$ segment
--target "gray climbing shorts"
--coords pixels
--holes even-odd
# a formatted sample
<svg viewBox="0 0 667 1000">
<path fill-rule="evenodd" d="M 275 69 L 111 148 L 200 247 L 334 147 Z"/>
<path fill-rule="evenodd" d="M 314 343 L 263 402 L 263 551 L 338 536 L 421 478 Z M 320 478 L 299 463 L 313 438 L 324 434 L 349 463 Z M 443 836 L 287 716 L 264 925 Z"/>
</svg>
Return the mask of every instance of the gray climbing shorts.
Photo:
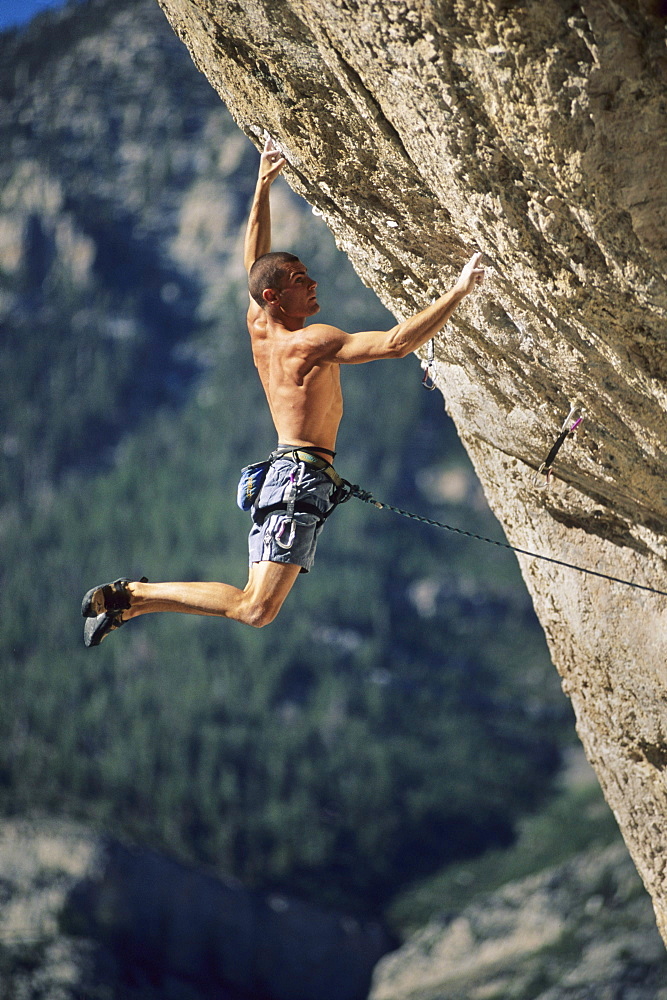
<svg viewBox="0 0 667 1000">
<path fill-rule="evenodd" d="M 335 489 L 334 483 L 323 471 L 312 469 L 307 463 L 296 463 L 287 459 L 277 459 L 270 467 L 258 498 L 251 511 L 253 523 L 249 536 L 249 563 L 268 561 L 301 566 L 301 572 L 308 572 L 312 568 L 318 538 L 324 523 L 314 513 L 294 512 L 294 532 L 289 518 L 284 511 L 275 511 L 263 518 L 262 509 L 282 501 L 292 481 L 292 477 L 301 478 L 296 495 L 296 502 L 306 502 L 313 505 L 325 515 L 330 511 L 333 505 L 330 498 Z"/>
</svg>

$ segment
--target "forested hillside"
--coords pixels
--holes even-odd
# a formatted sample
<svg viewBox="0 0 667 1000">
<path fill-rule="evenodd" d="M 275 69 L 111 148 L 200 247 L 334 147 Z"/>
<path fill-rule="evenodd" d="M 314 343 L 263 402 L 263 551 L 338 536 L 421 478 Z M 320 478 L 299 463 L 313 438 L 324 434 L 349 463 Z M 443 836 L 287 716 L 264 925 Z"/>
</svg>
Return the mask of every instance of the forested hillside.
<svg viewBox="0 0 667 1000">
<path fill-rule="evenodd" d="M 511 554 L 350 501 L 328 522 L 311 576 L 299 580 L 277 622 L 259 633 L 225 621 L 183 616 L 145 617 L 88 652 L 81 646 L 80 598 L 89 586 L 126 574 L 158 579 L 245 579 L 247 519 L 233 502 L 239 468 L 264 456 L 275 441 L 250 358 L 244 323 L 246 295 L 239 256 L 258 155 L 236 128 L 152 0 L 95 0 L 38 18 L 26 32 L 0 38 L 0 371 L 0 534 L 0 805 L 5 814 L 66 813 L 260 887 L 280 886 L 320 902 L 379 915 L 400 888 L 456 859 L 511 841 L 517 819 L 543 801 L 572 732 L 572 720 Z M 423 392 L 415 359 L 345 370 L 346 410 L 336 463 L 341 474 L 393 502 L 481 533 L 500 535 L 436 393 Z M 352 331 L 393 322 L 355 276 L 320 221 L 281 184 L 274 191 L 274 244 L 299 252 L 318 281 L 323 316 Z"/>
</svg>

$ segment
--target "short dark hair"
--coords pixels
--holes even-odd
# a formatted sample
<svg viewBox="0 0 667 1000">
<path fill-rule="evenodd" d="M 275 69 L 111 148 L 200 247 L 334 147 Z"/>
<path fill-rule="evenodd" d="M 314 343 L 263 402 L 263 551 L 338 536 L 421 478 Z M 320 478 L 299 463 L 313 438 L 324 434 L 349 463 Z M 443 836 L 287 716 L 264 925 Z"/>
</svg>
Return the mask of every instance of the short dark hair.
<svg viewBox="0 0 667 1000">
<path fill-rule="evenodd" d="M 251 266 L 248 277 L 248 284 L 249 292 L 254 301 L 263 308 L 266 304 L 263 298 L 263 293 L 266 288 L 280 289 L 284 278 L 285 268 L 287 264 L 300 260 L 296 255 L 286 252 L 270 252 L 259 257 Z"/>
</svg>

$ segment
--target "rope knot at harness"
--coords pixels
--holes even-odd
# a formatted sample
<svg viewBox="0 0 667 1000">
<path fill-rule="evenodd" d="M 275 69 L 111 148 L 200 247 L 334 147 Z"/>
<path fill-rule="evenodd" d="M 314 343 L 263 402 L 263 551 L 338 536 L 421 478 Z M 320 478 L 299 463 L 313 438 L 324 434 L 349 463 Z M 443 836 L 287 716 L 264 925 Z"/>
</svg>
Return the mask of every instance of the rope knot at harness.
<svg viewBox="0 0 667 1000">
<path fill-rule="evenodd" d="M 350 485 L 349 493 L 346 499 L 352 496 L 372 505 L 382 510 L 386 505 L 375 499 L 371 492 L 362 490 L 358 485 Z"/>
</svg>

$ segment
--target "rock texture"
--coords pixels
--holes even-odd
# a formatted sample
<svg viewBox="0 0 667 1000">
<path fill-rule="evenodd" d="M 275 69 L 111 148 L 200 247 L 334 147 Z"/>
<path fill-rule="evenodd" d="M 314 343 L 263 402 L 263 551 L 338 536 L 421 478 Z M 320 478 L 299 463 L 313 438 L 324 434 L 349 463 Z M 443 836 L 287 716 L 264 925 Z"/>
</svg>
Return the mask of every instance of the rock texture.
<svg viewBox="0 0 667 1000">
<path fill-rule="evenodd" d="M 447 285 L 473 249 L 483 250 L 490 271 L 486 288 L 466 302 L 436 345 L 435 377 L 510 543 L 666 591 L 667 469 L 666 312 L 667 147 L 665 17 L 661 4 L 647 0 L 401 0 L 239 0 L 221 5 L 211 0 L 159 0 L 167 16 L 246 134 L 258 140 L 266 127 L 289 156 L 287 179 L 323 216 L 362 277 L 398 317 L 409 315 Z M 667 733 L 666 598 L 520 556 L 524 575 L 576 714 L 580 736 L 654 903 L 662 935 L 667 937 Z M 575 399 L 587 408 L 580 434 L 565 444 L 550 491 L 535 474 Z"/>
</svg>

